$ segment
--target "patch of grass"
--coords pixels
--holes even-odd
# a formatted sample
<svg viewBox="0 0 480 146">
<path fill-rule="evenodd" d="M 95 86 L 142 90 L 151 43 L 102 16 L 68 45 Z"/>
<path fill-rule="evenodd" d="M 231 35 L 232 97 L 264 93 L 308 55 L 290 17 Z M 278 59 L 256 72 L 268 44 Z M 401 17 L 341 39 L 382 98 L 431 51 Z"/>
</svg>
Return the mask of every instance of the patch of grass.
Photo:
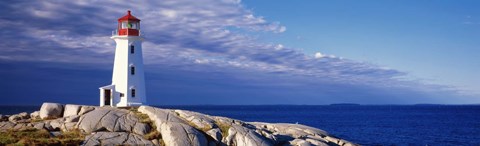
<svg viewBox="0 0 480 146">
<path fill-rule="evenodd" d="M 32 118 L 30 122 L 33 123 L 44 121 L 43 119 L 39 118 Z"/>
<path fill-rule="evenodd" d="M 0 132 L 0 145 L 79 145 L 84 141 L 84 136 L 79 130 L 75 130 L 67 132 L 62 133 L 62 135 L 55 137 L 51 136 L 48 131 L 43 129 L 39 130 L 32 128 L 29 128 L 18 131 L 11 130 L 4 132 Z"/>
<path fill-rule="evenodd" d="M 152 122 L 148 115 L 146 114 L 144 114 L 138 111 L 138 108 L 130 108 L 129 111 L 130 111 L 138 118 L 141 123 L 153 124 L 152 123 Z"/>
<path fill-rule="evenodd" d="M 164 143 L 163 139 L 159 139 L 159 145 L 162 146 L 166 146 L 165 141 Z"/>
<path fill-rule="evenodd" d="M 0 145 L 3 145 L 10 144 L 14 143 L 18 141 L 16 138 L 11 135 L 6 133 L 7 132 L 1 132 L 0 135 Z"/>
<path fill-rule="evenodd" d="M 134 107 L 121 107 L 123 108 L 133 112 L 138 112 L 138 108 Z"/>
<path fill-rule="evenodd" d="M 147 114 L 144 114 L 138 111 L 138 108 L 130 108 L 129 111 L 131 111 L 139 120 L 139 122 L 147 124 L 151 127 L 151 131 L 145 135 L 144 134 L 144 138 L 149 140 L 158 139 L 158 140 L 164 142 L 161 139 L 161 133 L 157 131 L 157 127 L 156 126 L 153 122 L 149 117 Z"/>
<path fill-rule="evenodd" d="M 231 125 L 224 124 L 219 122 L 216 122 L 216 125 L 220 128 L 222 135 L 222 137 L 224 137 L 228 136 L 228 131 L 231 127 Z"/>
<path fill-rule="evenodd" d="M 82 133 L 81 130 L 77 129 L 75 129 L 68 131 L 64 132 L 59 136 L 58 137 L 58 138 L 65 139 L 70 139 L 79 138 L 83 139 L 85 138 L 85 134 Z"/>
<path fill-rule="evenodd" d="M 196 128 L 205 132 L 207 132 L 207 131 L 212 129 L 212 128 L 209 124 L 208 126 L 203 128 L 198 128 L 198 127 Z"/>
<path fill-rule="evenodd" d="M 152 122 L 149 117 L 148 115 L 141 113 L 136 113 L 136 114 L 139 119 L 141 123 L 152 123 Z"/>
<path fill-rule="evenodd" d="M 159 132 L 155 129 L 153 130 L 149 133 L 145 135 L 144 136 L 145 139 L 150 140 L 156 139 L 160 139 L 162 138 L 160 132 Z"/>
<path fill-rule="evenodd" d="M 209 125 L 206 127 L 201 128 L 196 125 L 190 121 L 187 120 L 182 118 L 186 123 L 187 121 L 187 124 L 195 128 L 204 132 L 206 132 L 211 129 L 214 128 Z"/>
</svg>

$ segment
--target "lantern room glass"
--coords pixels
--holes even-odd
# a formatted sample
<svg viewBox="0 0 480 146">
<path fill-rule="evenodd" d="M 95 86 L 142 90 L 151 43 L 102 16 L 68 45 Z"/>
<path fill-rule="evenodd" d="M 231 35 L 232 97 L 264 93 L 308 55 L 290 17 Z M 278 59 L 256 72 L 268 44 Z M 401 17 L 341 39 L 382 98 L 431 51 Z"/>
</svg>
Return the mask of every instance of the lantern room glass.
<svg viewBox="0 0 480 146">
<path fill-rule="evenodd" d="M 135 29 L 139 30 L 140 28 L 139 22 L 126 21 L 122 21 L 124 22 L 121 22 L 121 29 Z"/>
</svg>

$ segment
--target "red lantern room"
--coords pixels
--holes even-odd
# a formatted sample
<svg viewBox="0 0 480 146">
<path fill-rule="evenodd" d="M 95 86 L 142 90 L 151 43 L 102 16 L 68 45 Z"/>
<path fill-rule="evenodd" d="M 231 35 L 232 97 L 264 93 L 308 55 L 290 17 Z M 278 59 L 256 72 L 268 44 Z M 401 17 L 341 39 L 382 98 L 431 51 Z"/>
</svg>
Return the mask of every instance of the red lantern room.
<svg viewBox="0 0 480 146">
<path fill-rule="evenodd" d="M 118 35 L 137 36 L 139 36 L 140 28 L 140 19 L 137 18 L 132 15 L 130 10 L 129 9 L 127 15 L 124 16 L 118 19 Z"/>
</svg>

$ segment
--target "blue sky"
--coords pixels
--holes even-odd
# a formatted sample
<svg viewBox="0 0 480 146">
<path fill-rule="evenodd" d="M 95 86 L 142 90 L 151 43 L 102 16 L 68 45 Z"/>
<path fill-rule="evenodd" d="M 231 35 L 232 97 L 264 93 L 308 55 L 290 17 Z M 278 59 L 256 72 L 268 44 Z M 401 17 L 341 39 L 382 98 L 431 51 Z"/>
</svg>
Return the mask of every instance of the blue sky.
<svg viewBox="0 0 480 146">
<path fill-rule="evenodd" d="M 124 15 L 127 9 L 131 9 L 133 14 L 141 19 L 142 30 L 147 40 L 143 43 L 148 98 L 149 104 L 160 105 L 193 104 L 321 104 L 344 103 L 379 104 L 410 104 L 421 103 L 466 104 L 480 103 L 479 55 L 480 23 L 479 1 L 348 1 L 282 1 L 264 0 L 260 1 L 216 0 L 169 0 L 154 2 L 99 1 L 4 1 L 0 2 L 0 40 L 0 64 L 1 88 L 3 104 L 35 104 L 48 101 L 53 102 L 88 104 L 98 104 L 98 87 L 110 84 L 115 43 L 109 37 L 116 24 L 116 19 Z"/>
<path fill-rule="evenodd" d="M 257 1 L 245 1 L 248 8 L 253 9 L 256 13 L 280 22 L 289 28 L 284 35 L 276 36 L 267 36 L 267 39 L 287 45 L 301 48 L 307 53 L 321 52 L 338 55 L 343 57 L 389 67 L 410 73 L 410 78 L 427 80 L 427 82 L 442 84 L 452 84 L 460 87 L 478 92 L 480 81 L 478 77 L 480 64 L 478 50 L 480 34 L 480 21 L 478 8 L 480 1 L 453 1 L 449 0 L 437 1 L 354 1 L 307 1 L 302 3 L 293 1 L 275 1 L 271 0 Z"/>
</svg>

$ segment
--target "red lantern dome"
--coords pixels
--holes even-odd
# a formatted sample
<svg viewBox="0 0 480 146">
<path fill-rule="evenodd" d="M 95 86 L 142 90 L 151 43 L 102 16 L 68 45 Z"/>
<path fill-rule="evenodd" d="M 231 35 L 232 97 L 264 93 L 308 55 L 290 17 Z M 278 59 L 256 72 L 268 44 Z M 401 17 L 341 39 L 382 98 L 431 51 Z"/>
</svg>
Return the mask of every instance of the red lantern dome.
<svg viewBox="0 0 480 146">
<path fill-rule="evenodd" d="M 130 10 L 129 9 L 127 15 L 126 15 L 118 19 L 118 35 L 137 36 L 139 36 L 140 28 L 140 19 L 137 18 L 132 15 Z"/>
</svg>

